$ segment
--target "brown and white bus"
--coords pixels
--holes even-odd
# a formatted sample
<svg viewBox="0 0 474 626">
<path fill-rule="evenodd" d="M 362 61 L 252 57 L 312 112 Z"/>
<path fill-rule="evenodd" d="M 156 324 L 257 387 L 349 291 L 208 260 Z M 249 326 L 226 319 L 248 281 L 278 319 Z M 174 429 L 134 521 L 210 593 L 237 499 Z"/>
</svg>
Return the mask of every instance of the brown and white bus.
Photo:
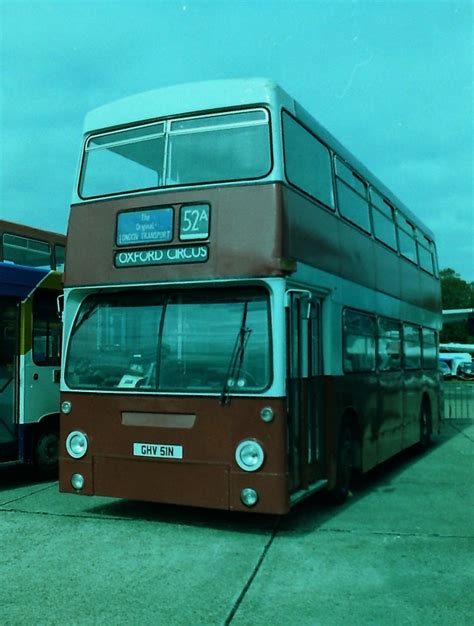
<svg viewBox="0 0 474 626">
<path fill-rule="evenodd" d="M 426 446 L 440 419 L 437 349 L 440 324 L 440 289 L 433 235 L 395 196 L 281 88 L 266 80 L 252 79 L 182 85 L 141 94 L 94 110 L 86 118 L 81 160 L 70 217 L 66 266 L 60 450 L 60 489 L 65 492 L 257 512 L 286 513 L 294 503 L 324 488 L 339 502 L 347 496 L 352 470 L 366 471 L 410 445 Z"/>
</svg>

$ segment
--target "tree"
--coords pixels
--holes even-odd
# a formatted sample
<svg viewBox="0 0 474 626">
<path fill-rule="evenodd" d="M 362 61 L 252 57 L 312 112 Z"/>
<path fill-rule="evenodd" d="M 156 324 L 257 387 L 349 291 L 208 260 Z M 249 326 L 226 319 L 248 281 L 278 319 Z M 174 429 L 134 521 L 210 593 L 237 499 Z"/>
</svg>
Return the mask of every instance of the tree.
<svg viewBox="0 0 474 626">
<path fill-rule="evenodd" d="M 440 271 L 442 299 L 442 309 L 459 309 L 474 308 L 474 290 L 472 285 L 463 279 L 452 268 L 447 268 Z M 442 343 L 447 343 L 451 342 L 460 343 L 474 343 L 474 336 L 469 335 L 466 321 L 464 322 L 452 322 L 444 324 L 440 337 Z"/>
</svg>

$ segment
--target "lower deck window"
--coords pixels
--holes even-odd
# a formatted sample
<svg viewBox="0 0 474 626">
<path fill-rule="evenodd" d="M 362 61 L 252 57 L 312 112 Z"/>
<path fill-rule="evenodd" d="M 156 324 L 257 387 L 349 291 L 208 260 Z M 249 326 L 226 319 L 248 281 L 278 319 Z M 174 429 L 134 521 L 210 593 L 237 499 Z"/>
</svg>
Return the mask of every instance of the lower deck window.
<svg viewBox="0 0 474 626">
<path fill-rule="evenodd" d="M 154 391 L 173 392 L 221 392 L 225 384 L 233 392 L 259 392 L 268 387 L 271 380 L 270 316 L 267 292 L 262 288 L 236 290 L 131 291 L 96 295 L 86 298 L 79 311 L 71 336 L 65 369 L 67 385 L 77 389 Z"/>
<path fill-rule="evenodd" d="M 375 370 L 375 358 L 376 334 L 375 317 L 355 311 L 345 310 L 343 316 L 344 346 L 344 371 L 348 373 L 353 372 L 366 372 Z"/>
<path fill-rule="evenodd" d="M 422 364 L 424 369 L 436 369 L 438 365 L 437 344 L 437 339 L 436 332 L 432 330 L 428 329 L 422 329 Z"/>
<path fill-rule="evenodd" d="M 383 319 L 379 319 L 378 326 L 379 335 L 378 338 L 378 359 L 380 371 L 395 371 L 401 369 L 401 353 L 402 345 L 401 324 L 391 320 Z"/>
<path fill-rule="evenodd" d="M 420 330 L 418 327 L 406 324 L 403 328 L 403 333 L 404 339 L 403 343 L 404 349 L 404 365 L 405 369 L 419 369 L 421 366 L 421 351 Z"/>
</svg>

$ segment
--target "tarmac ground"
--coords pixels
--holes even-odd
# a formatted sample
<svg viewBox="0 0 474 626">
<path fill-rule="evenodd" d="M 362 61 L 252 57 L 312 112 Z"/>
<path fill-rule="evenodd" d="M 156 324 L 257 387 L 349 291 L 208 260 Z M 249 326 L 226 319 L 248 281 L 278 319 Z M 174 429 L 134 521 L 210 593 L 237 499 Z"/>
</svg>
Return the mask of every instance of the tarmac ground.
<svg viewBox="0 0 474 626">
<path fill-rule="evenodd" d="M 282 518 L 231 513 L 58 493 L 57 482 L 35 483 L 23 467 L 0 467 L 0 623 L 6 625 L 83 625 L 288 626 L 414 625 L 471 626 L 474 622 L 474 487 L 474 420 L 450 419 L 425 455 L 408 450 L 360 479 L 349 502 L 337 509 L 328 505 L 320 494 L 298 505 L 288 516 Z"/>
</svg>

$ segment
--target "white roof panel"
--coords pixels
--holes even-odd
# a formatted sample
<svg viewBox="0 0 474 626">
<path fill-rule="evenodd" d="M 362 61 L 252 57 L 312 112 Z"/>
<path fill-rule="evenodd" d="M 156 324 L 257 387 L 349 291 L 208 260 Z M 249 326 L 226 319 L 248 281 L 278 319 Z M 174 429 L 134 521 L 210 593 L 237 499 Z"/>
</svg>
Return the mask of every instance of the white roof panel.
<svg viewBox="0 0 474 626">
<path fill-rule="evenodd" d="M 84 134 L 100 130 L 172 116 L 177 116 L 189 113 L 266 103 L 272 104 L 277 100 L 284 103 L 286 107 L 293 111 L 293 101 L 286 92 L 270 80 L 262 78 L 242 79 L 219 80 L 182 84 L 140 93 L 102 106 L 89 112 L 85 119 Z"/>
</svg>

